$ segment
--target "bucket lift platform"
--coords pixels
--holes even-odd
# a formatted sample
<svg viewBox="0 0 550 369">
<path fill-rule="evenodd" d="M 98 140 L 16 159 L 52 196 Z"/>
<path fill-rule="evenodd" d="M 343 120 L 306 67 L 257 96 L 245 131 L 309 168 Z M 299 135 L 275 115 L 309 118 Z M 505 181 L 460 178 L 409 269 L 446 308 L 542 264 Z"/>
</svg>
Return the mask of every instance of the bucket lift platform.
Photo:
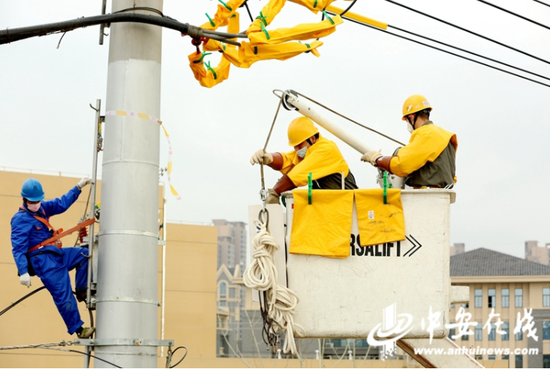
<svg viewBox="0 0 550 369">
<path fill-rule="evenodd" d="M 298 338 L 347 338 L 364 339 L 386 348 L 398 346 L 426 367 L 483 367 L 466 353 L 459 353 L 459 347 L 446 337 L 448 332 L 450 304 L 469 301 L 469 287 L 451 286 L 450 273 L 450 205 L 455 199 L 455 191 L 440 189 L 421 190 L 402 190 L 401 194 L 405 223 L 406 238 L 401 241 L 367 247 L 359 246 L 356 241 L 359 235 L 355 204 L 350 239 L 350 256 L 343 259 L 289 253 L 293 221 L 294 203 L 292 192 L 283 193 L 287 206 L 268 205 L 270 231 L 280 248 L 274 255 L 274 262 L 277 268 L 279 281 L 297 294 L 299 298 L 293 321 L 304 328 L 305 334 Z M 250 206 L 250 225 L 257 218 L 262 206 Z M 425 350 L 421 355 L 417 349 L 443 349 L 446 354 L 430 354 Z M 255 228 L 251 227 L 251 240 L 255 235 Z"/>
</svg>

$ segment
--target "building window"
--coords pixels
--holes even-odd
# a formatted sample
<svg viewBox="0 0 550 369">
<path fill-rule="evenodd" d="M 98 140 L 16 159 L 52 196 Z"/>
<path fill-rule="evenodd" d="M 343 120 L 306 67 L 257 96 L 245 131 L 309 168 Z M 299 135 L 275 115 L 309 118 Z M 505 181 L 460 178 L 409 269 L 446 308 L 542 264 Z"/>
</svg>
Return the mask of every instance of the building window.
<svg viewBox="0 0 550 369">
<path fill-rule="evenodd" d="M 491 322 L 490 328 L 491 328 L 489 333 L 488 336 L 488 340 L 491 341 L 495 341 L 496 339 L 496 327 L 495 323 Z"/>
<path fill-rule="evenodd" d="M 465 303 L 461 304 L 461 307 L 466 308 L 464 309 L 469 308 L 469 303 Z"/>
<path fill-rule="evenodd" d="M 515 340 L 518 341 L 522 341 L 523 339 L 523 331 L 521 328 L 515 335 Z"/>
<path fill-rule="evenodd" d="M 515 306 L 516 308 L 520 308 L 523 307 L 523 290 L 521 289 L 515 289 Z"/>
<path fill-rule="evenodd" d="M 220 298 L 226 298 L 227 292 L 227 283 L 225 282 L 221 282 L 219 288 L 219 292 Z"/>
<path fill-rule="evenodd" d="M 502 325 L 502 331 L 506 332 L 505 333 L 501 335 L 501 340 L 504 341 L 509 341 L 509 322 L 503 322 Z"/>
<path fill-rule="evenodd" d="M 550 321 L 546 320 L 544 320 L 543 323 L 543 340 L 550 340 Z"/>
<path fill-rule="evenodd" d="M 496 360 L 496 355 L 488 355 L 488 360 Z"/>
<path fill-rule="evenodd" d="M 450 328 L 449 331 L 448 338 L 454 341 L 455 341 L 455 338 L 451 337 L 455 335 L 456 335 L 456 330 L 453 326 L 453 328 Z M 449 323 L 452 324 L 454 324 L 454 322 Z"/>
<path fill-rule="evenodd" d="M 543 368 L 550 368 L 550 355 L 543 355 Z"/>
<path fill-rule="evenodd" d="M 543 288 L 543 307 L 550 307 L 550 288 Z"/>
<path fill-rule="evenodd" d="M 508 361 L 509 359 L 509 355 L 502 355 L 502 360 L 504 360 Z"/>
<path fill-rule="evenodd" d="M 482 306 L 482 290 L 480 289 L 475 289 L 475 308 L 481 308 Z"/>
<path fill-rule="evenodd" d="M 483 355 L 476 354 L 475 357 L 475 359 L 479 361 L 479 360 L 483 360 Z"/>
<path fill-rule="evenodd" d="M 501 301 L 503 309 L 504 308 L 508 308 L 509 306 L 509 289 L 503 289 L 501 290 L 502 296 L 502 301 Z"/>
<path fill-rule="evenodd" d="M 515 358 L 515 368 L 523 368 L 523 355 L 516 355 Z"/>
<path fill-rule="evenodd" d="M 477 322 L 477 324 L 475 328 L 475 341 L 482 341 L 482 324 L 481 322 Z"/>
<path fill-rule="evenodd" d="M 495 308 L 496 306 L 496 290 L 494 289 L 488 289 L 488 307 L 491 308 Z"/>
</svg>

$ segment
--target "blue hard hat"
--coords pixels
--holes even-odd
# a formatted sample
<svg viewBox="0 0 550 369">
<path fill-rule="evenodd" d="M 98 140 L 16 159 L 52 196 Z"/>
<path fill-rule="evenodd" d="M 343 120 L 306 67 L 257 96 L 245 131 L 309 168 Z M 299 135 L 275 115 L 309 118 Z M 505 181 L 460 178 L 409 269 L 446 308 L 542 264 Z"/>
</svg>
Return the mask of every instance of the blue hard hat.
<svg viewBox="0 0 550 369">
<path fill-rule="evenodd" d="M 44 199 L 44 192 L 41 184 L 37 179 L 29 178 L 23 183 L 21 192 L 21 196 L 26 199 L 30 201 L 40 201 Z"/>
</svg>

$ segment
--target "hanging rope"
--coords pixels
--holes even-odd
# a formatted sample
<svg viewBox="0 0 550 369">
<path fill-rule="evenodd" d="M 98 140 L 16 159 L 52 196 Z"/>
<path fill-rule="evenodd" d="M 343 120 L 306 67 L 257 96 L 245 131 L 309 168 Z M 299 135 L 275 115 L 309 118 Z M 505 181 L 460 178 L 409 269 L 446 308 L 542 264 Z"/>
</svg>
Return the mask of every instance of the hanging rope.
<svg viewBox="0 0 550 369">
<path fill-rule="evenodd" d="M 259 231 L 252 241 L 254 249 L 252 256 L 253 258 L 252 262 L 245 271 L 243 278 L 244 284 L 248 287 L 264 292 L 264 296 L 269 327 L 269 333 L 277 336 L 284 333 L 285 337 L 285 342 L 283 348 L 283 353 L 288 353 L 297 354 L 297 350 L 294 337 L 294 331 L 304 336 L 305 330 L 299 325 L 294 323 L 293 317 L 299 298 L 295 293 L 286 287 L 278 283 L 278 274 L 275 266 L 273 262 L 273 255 L 279 248 L 275 240 L 267 230 L 267 222 L 262 222 L 257 219 L 254 223 Z"/>
</svg>

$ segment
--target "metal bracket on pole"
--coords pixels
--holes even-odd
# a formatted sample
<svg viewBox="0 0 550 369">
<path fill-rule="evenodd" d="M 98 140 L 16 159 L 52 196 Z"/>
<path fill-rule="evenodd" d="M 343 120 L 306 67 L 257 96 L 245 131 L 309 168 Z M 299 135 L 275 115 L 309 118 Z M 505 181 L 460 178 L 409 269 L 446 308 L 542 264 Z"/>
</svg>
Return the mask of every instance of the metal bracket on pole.
<svg viewBox="0 0 550 369">
<path fill-rule="evenodd" d="M 75 339 L 73 342 L 74 345 L 89 346 L 151 346 L 155 347 L 166 346 L 170 346 L 170 347 L 174 345 L 174 340 L 169 340 L 147 339 L 138 338 L 134 339 Z"/>
<path fill-rule="evenodd" d="M 105 22 L 100 25 L 100 32 L 99 45 L 103 45 L 104 37 L 105 35 L 104 30 L 106 26 Z M 106 13 L 106 1 L 108 0 L 103 0 L 102 3 L 102 13 L 100 14 L 105 15 Z"/>
</svg>

